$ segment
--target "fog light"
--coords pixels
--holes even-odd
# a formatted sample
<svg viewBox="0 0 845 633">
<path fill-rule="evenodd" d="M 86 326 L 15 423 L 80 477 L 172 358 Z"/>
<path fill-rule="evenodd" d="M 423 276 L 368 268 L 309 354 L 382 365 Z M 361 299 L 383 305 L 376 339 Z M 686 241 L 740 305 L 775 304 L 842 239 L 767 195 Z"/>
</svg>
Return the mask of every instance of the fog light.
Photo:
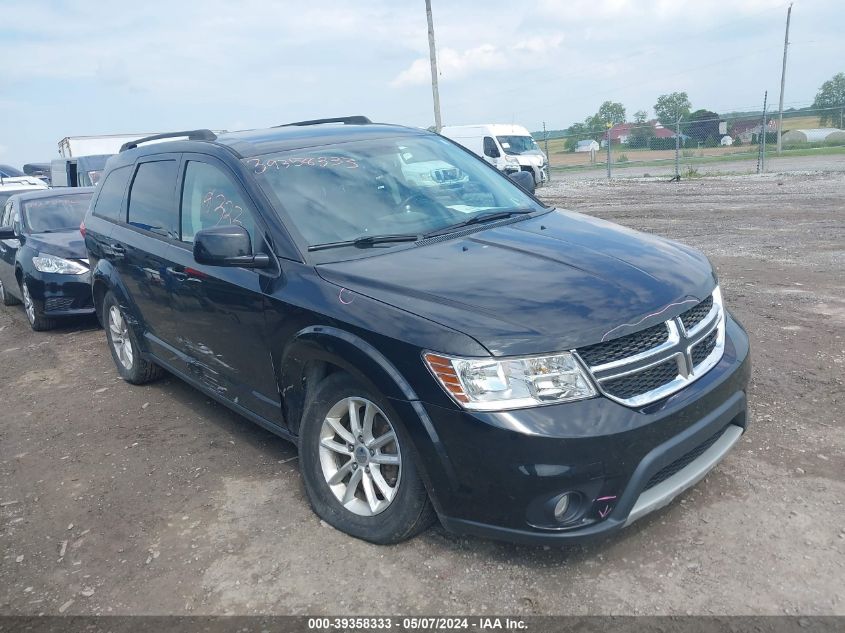
<svg viewBox="0 0 845 633">
<path fill-rule="evenodd" d="M 556 520 L 562 523 L 569 507 L 570 503 L 570 493 L 566 493 L 559 499 L 555 505 L 554 510 L 554 515 Z"/>
</svg>

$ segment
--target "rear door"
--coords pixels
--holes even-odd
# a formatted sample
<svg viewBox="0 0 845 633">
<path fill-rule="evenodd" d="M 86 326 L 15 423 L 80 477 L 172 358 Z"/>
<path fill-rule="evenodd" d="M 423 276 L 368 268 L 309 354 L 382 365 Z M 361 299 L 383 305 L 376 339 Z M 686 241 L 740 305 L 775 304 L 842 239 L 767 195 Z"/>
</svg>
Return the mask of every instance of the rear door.
<svg viewBox="0 0 845 633">
<path fill-rule="evenodd" d="M 193 236 L 200 230 L 220 225 L 239 224 L 247 229 L 252 239 L 253 251 L 271 253 L 264 224 L 254 205 L 233 172 L 220 161 L 207 155 L 184 154 L 180 168 L 179 195 L 181 206 L 180 241 L 168 252 L 173 265 L 168 273 L 173 283 L 169 286 L 174 314 L 166 335 L 189 360 L 188 371 L 199 381 L 221 395 L 271 421 L 282 423 L 280 400 L 265 329 L 265 289 L 278 274 L 277 270 L 260 271 L 241 268 L 199 265 L 193 258 Z"/>
<path fill-rule="evenodd" d="M 127 213 L 126 222 L 115 225 L 107 241 L 111 259 L 128 294 L 131 313 L 130 318 L 138 334 L 152 353 L 166 361 L 171 360 L 173 340 L 168 340 L 164 333 L 172 316 L 167 285 L 169 281 L 167 274 L 169 260 L 168 255 L 178 237 L 178 207 L 176 195 L 176 183 L 180 155 L 176 154 L 160 154 L 142 158 L 137 161 L 126 198 Z"/>
<path fill-rule="evenodd" d="M 19 240 L 15 239 L 0 240 L 0 279 L 1 280 L 6 292 L 17 298 L 20 293 L 14 273 L 15 261 L 17 251 L 20 245 Z M 13 200 L 8 200 L 4 207 L 0 208 L 0 226 L 4 227 L 9 227 L 13 225 L 13 216 L 15 216 L 15 209 Z"/>
</svg>

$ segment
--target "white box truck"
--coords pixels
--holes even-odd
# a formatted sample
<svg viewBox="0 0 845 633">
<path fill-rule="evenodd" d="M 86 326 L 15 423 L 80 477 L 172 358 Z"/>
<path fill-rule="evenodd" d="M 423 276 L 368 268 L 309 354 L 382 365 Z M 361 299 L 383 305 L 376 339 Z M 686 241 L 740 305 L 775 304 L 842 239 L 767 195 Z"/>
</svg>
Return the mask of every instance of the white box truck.
<svg viewBox="0 0 845 633">
<path fill-rule="evenodd" d="M 83 156 L 117 154 L 124 143 L 152 135 L 155 133 L 138 133 L 136 134 L 122 134 L 91 136 L 72 136 L 66 137 L 59 141 L 58 146 L 59 154 L 64 158 L 72 158 Z"/>
<path fill-rule="evenodd" d="M 479 125 L 446 126 L 441 129 L 441 134 L 465 147 L 480 156 L 500 170 L 508 174 L 522 171 L 531 172 L 536 186 L 540 186 L 548 180 L 548 159 L 525 127 L 511 124 L 481 124 Z"/>
</svg>

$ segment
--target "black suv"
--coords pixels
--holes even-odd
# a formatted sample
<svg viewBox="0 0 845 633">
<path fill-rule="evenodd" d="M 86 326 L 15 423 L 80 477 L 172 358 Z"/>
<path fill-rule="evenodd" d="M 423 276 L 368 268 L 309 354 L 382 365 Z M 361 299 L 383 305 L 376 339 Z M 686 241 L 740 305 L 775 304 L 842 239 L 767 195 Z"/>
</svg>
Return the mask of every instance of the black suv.
<svg viewBox="0 0 845 633">
<path fill-rule="evenodd" d="M 305 490 L 316 513 L 339 530 L 376 543 L 394 543 L 420 532 L 437 516 L 447 529 L 523 542 L 558 543 L 611 532 L 664 505 L 707 473 L 745 431 L 748 337 L 723 306 L 716 276 L 706 257 L 685 246 L 576 213 L 548 208 L 480 159 L 447 139 L 429 132 L 349 116 L 215 136 L 208 129 L 162 135 L 127 144 L 110 160 L 83 226 L 92 269 L 93 294 L 119 374 L 132 384 L 146 383 L 167 369 L 218 401 L 298 446 Z"/>
</svg>

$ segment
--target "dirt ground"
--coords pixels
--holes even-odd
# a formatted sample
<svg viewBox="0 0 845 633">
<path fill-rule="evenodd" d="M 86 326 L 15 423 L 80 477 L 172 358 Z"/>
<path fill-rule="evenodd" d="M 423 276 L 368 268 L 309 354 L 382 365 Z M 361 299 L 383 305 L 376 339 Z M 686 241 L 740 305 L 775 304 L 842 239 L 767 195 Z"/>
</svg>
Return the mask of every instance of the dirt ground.
<svg viewBox="0 0 845 633">
<path fill-rule="evenodd" d="M 438 526 L 399 546 L 379 547 L 357 541 L 321 524 L 305 501 L 292 446 L 229 412 L 173 377 L 145 387 L 131 387 L 118 379 L 101 332 L 92 321 L 75 321 L 51 333 L 32 333 L 20 308 L 0 308 L 0 614 L 254 614 L 471 614 L 845 614 L 845 436 L 843 432 L 845 354 L 845 173 L 686 180 L 682 181 L 559 182 L 540 192 L 555 203 L 684 241 L 704 251 L 718 268 L 726 303 L 751 333 L 755 366 L 750 395 L 752 427 L 734 451 L 707 478 L 672 505 L 604 542 L 565 549 L 523 547 L 449 535 Z"/>
</svg>

